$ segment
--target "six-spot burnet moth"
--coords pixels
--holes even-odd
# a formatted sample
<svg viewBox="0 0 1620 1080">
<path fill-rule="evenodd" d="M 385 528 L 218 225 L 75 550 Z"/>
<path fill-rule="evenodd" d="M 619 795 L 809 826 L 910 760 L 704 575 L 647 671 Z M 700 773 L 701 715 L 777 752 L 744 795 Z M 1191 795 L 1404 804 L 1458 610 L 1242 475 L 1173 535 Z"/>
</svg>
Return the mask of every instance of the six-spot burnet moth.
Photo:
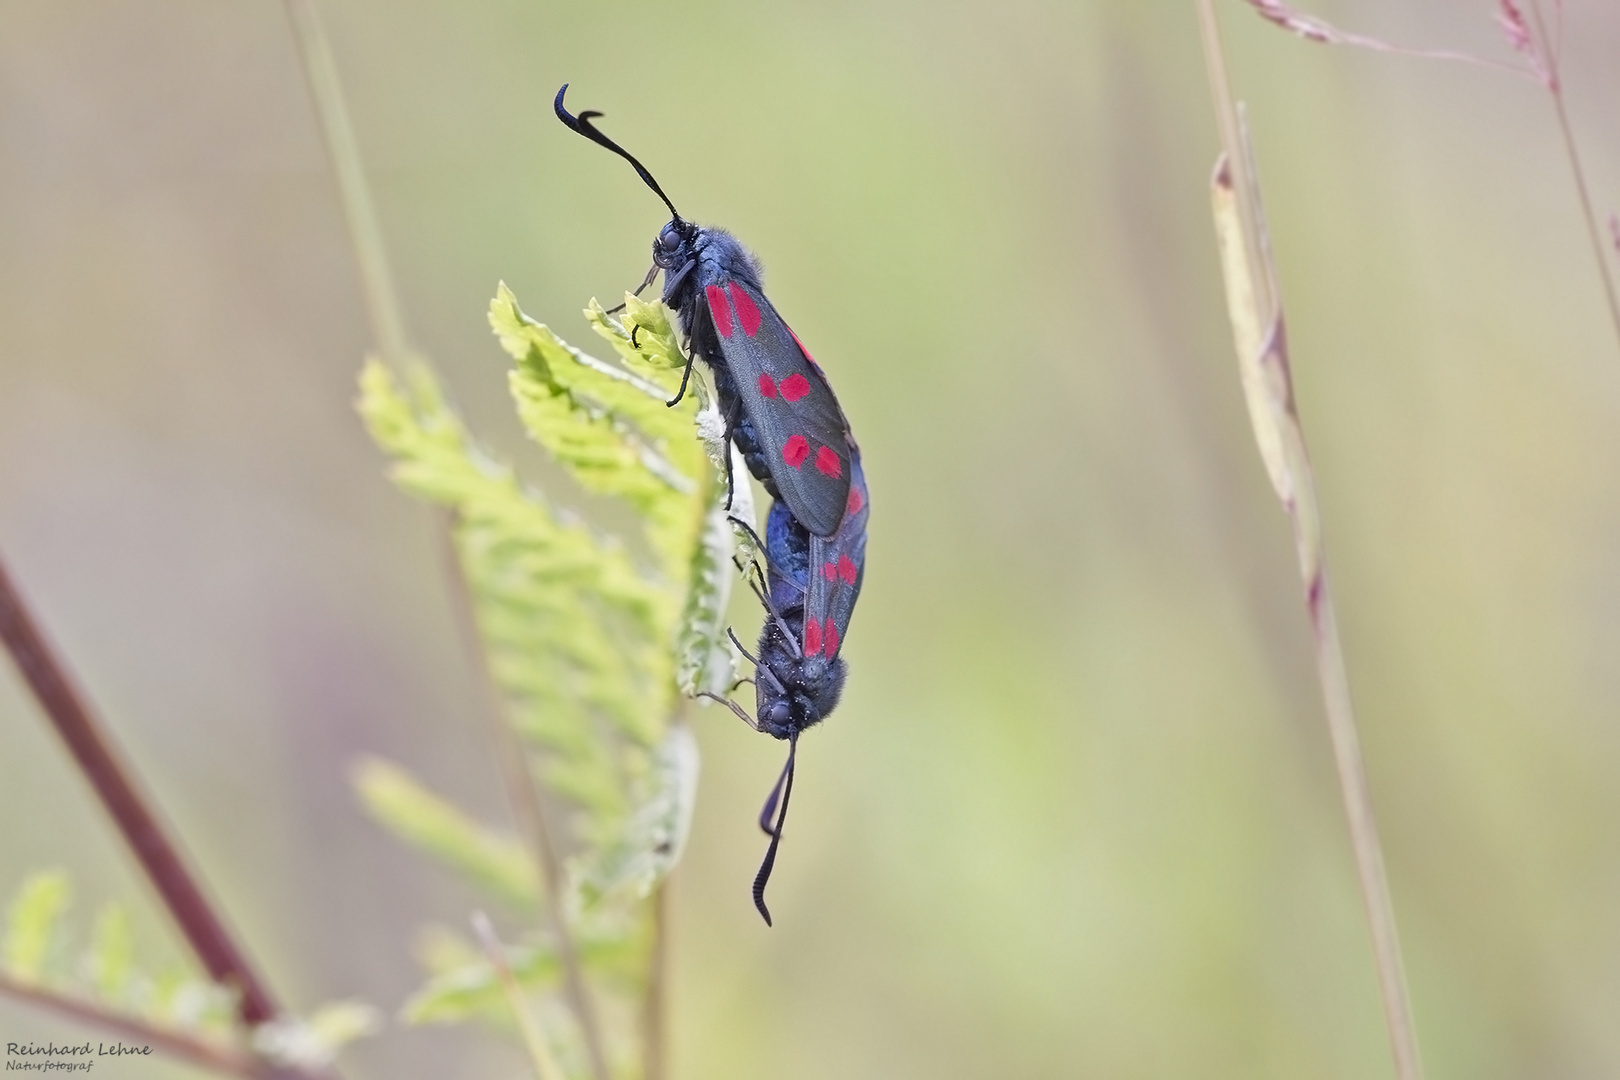
<svg viewBox="0 0 1620 1080">
<path fill-rule="evenodd" d="M 764 295 L 758 261 L 730 234 L 684 220 L 647 168 L 590 123 L 600 112 L 569 113 L 564 106 L 565 83 L 554 101 L 555 114 L 568 128 L 625 158 L 674 215 L 653 241 L 653 265 L 637 294 L 664 272 L 663 302 L 676 313 L 689 355 L 673 405 L 685 394 L 694 358 L 702 358 L 711 370 L 727 436 L 773 498 L 764 546 L 769 582 L 750 581 L 768 611 L 754 661 L 757 719 L 729 699 L 720 699 L 755 729 L 791 743 L 787 763 L 761 814 L 760 824 L 772 839 L 754 884 L 755 903 L 768 925 L 772 919 L 762 897 L 775 860 L 791 792 L 798 735 L 827 716 L 839 701 L 847 668 L 839 653 L 862 584 L 869 500 L 858 449 L 825 375 Z M 728 500 L 734 482 L 727 457 Z"/>
<path fill-rule="evenodd" d="M 791 792 L 798 734 L 826 717 L 838 704 L 847 672 L 846 662 L 837 654 L 842 643 L 840 627 L 847 628 L 863 579 L 869 499 L 857 448 L 852 455 L 852 480 L 845 518 L 832 538 L 824 539 L 809 533 L 781 500 L 773 503 L 768 517 L 764 550 L 769 573 L 768 587 L 760 594 L 767 611 L 754 661 L 757 729 L 790 742 L 789 759 L 761 814 L 760 826 L 772 839 L 752 887 L 756 906 L 769 925 L 771 918 L 764 901 L 764 890 L 772 871 Z"/>
</svg>

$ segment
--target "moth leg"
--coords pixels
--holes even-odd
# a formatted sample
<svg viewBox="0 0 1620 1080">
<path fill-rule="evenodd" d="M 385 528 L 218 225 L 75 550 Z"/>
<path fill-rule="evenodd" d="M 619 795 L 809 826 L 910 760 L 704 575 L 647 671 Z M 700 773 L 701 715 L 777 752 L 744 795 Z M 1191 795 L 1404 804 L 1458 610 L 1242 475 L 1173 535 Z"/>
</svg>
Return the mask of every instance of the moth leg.
<svg viewBox="0 0 1620 1080">
<path fill-rule="evenodd" d="M 741 529 L 747 533 L 754 542 L 756 549 L 763 553 L 765 549 L 765 545 L 753 526 L 743 519 L 728 514 L 728 520 L 733 526 Z"/>
<path fill-rule="evenodd" d="M 769 617 L 774 621 L 794 652 L 795 659 L 802 658 L 802 651 L 797 639 L 769 596 L 768 589 L 764 587 L 764 576 L 757 563 L 750 562 L 747 567 L 734 558 L 734 562 L 752 590 L 765 608 Z M 747 658 L 758 667 L 760 663 L 747 652 L 732 633 L 732 640 Z M 780 691 L 783 689 L 772 674 L 766 669 L 767 675 Z M 750 569 L 757 576 L 751 579 L 748 575 Z"/>
<path fill-rule="evenodd" d="M 746 649 L 740 642 L 732 629 L 728 627 L 727 632 L 732 642 L 745 658 L 755 665 L 757 675 L 763 675 L 774 687 L 779 693 L 786 695 L 786 689 L 769 667 L 763 664 Z"/>
<path fill-rule="evenodd" d="M 705 691 L 700 691 L 696 696 L 713 700 L 726 706 L 753 730 L 758 731 L 762 730 L 757 722 L 752 718 L 735 702 L 728 698 Z"/>
<path fill-rule="evenodd" d="M 785 582 L 801 594 L 807 591 L 806 587 L 793 580 L 788 574 L 772 564 L 766 546 L 754 528 L 747 522 L 740 518 L 728 515 L 728 521 L 735 527 L 739 528 L 748 534 L 753 541 L 757 550 L 770 568 L 776 570 Z M 734 558 L 740 572 L 746 573 L 740 562 Z"/>
<path fill-rule="evenodd" d="M 735 400 L 729 414 L 724 417 L 725 442 L 729 445 L 725 457 L 725 468 L 727 487 L 727 496 L 723 509 L 729 513 L 732 507 L 735 493 L 735 483 L 732 456 L 729 447 L 734 444 L 733 433 L 737 419 L 742 407 L 742 399 L 740 395 Z"/>
<path fill-rule="evenodd" d="M 689 379 L 695 360 L 695 353 L 687 357 L 680 386 L 674 398 L 666 402 L 666 406 L 673 407 L 681 401 L 686 391 Z M 634 331 L 632 331 L 632 344 L 635 345 L 634 336 Z M 728 457 L 728 476 L 729 474 L 729 455 Z M 639 329 L 639 323 L 636 328 Z M 727 506 L 729 507 L 729 500 Z"/>
<path fill-rule="evenodd" d="M 764 577 L 756 562 L 750 564 L 758 579 L 747 579 L 750 587 L 766 609 L 768 614 L 777 626 L 793 651 L 795 659 L 802 659 L 803 653 L 798 640 L 770 598 L 768 590 L 764 587 Z M 762 667 L 741 645 L 732 633 L 732 640 L 748 659 L 769 676 L 771 681 L 780 690 L 785 691 L 767 667 Z"/>
<path fill-rule="evenodd" d="M 632 294 L 638 296 L 652 283 L 659 271 L 659 267 L 655 264 L 649 271 L 640 286 Z M 606 314 L 614 314 L 625 309 L 626 303 L 621 303 L 612 308 L 606 310 Z M 632 344 L 634 344 L 634 329 L 632 335 Z"/>
</svg>

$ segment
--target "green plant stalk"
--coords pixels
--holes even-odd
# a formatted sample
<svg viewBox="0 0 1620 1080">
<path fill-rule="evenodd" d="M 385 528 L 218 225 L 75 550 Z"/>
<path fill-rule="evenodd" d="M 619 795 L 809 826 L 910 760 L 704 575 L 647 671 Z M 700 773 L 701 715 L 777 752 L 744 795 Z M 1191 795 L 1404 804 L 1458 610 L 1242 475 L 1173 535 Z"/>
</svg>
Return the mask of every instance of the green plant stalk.
<svg viewBox="0 0 1620 1080">
<path fill-rule="evenodd" d="M 404 374 L 411 362 L 407 336 L 396 289 L 331 49 L 313 0 L 286 0 L 286 6 L 336 182 L 379 352 L 394 372 Z"/>
<path fill-rule="evenodd" d="M 594 1080 L 611 1080 L 600 1026 L 577 945 L 568 922 L 563 889 L 564 873 L 527 754 L 514 729 L 489 665 L 489 653 L 478 626 L 475 607 L 455 546 L 454 522 L 446 516 L 442 533 L 446 540 L 448 569 L 457 621 L 469 657 L 483 673 L 482 683 L 485 706 L 481 711 L 488 721 L 508 801 L 529 842 L 538 867 L 544 899 L 543 916 L 551 930 L 564 980 L 564 992 L 581 1030 Z"/>
<path fill-rule="evenodd" d="M 426 363 L 411 351 L 397 292 L 334 59 L 313 0 L 286 0 L 286 6 L 339 192 L 379 352 L 393 371 L 405 376 L 412 365 Z M 564 968 L 566 993 L 581 1028 L 595 1080 L 610 1080 L 600 1029 L 561 901 L 561 868 L 524 753 L 504 713 L 488 667 L 488 653 L 478 632 L 460 557 L 454 557 L 448 574 L 462 614 L 464 636 L 485 675 L 498 756 L 513 812 L 524 825 L 538 861 L 559 956 Z M 454 521 L 444 520 L 444 535 L 453 541 Z"/>
<path fill-rule="evenodd" d="M 643 1080 L 666 1080 L 668 1073 L 667 1050 L 668 976 L 668 926 L 671 902 L 671 886 L 674 875 L 672 870 L 659 884 L 651 900 L 653 907 L 653 928 L 649 978 L 643 1010 Z"/>
<path fill-rule="evenodd" d="M 1389 885 L 1366 777 L 1327 570 L 1315 484 L 1293 395 L 1283 310 L 1252 158 L 1240 110 L 1232 96 L 1211 0 L 1197 0 L 1205 53 L 1224 152 L 1213 181 L 1214 213 L 1240 372 L 1256 440 L 1269 477 L 1290 518 L 1313 637 L 1328 726 L 1361 890 L 1370 928 L 1386 1024 L 1399 1080 L 1421 1080 L 1423 1073 Z"/>
<path fill-rule="evenodd" d="M 149 879 L 211 979 L 240 993 L 239 1016 L 244 1024 L 255 1027 L 280 1013 L 275 1001 L 227 929 L 143 793 L 103 725 L 92 712 L 64 664 L 51 648 L 0 560 L 0 637 L 22 675 Z"/>
<path fill-rule="evenodd" d="M 504 949 L 494 931 L 489 919 L 481 912 L 475 912 L 472 920 L 475 931 L 495 972 L 520 1031 L 538 1080 L 567 1080 L 566 1074 L 558 1062 L 543 1031 L 535 1019 L 519 984 L 506 958 Z"/>
</svg>

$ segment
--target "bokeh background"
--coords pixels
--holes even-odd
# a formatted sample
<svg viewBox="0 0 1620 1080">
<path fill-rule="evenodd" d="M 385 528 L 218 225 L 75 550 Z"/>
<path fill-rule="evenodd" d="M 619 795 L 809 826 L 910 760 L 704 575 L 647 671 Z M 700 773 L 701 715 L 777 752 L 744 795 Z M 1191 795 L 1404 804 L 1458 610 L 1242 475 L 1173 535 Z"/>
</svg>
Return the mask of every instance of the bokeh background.
<svg viewBox="0 0 1620 1080">
<path fill-rule="evenodd" d="M 588 343 L 580 306 L 639 282 L 665 211 L 624 164 L 566 132 L 549 114 L 558 83 L 649 165 L 686 215 L 735 230 L 766 262 L 770 295 L 829 371 L 861 442 L 875 502 L 868 567 L 843 707 L 805 743 L 793 828 L 773 885 L 774 931 L 753 914 L 747 888 L 763 847 L 753 819 L 782 753 L 715 709 L 697 715 L 706 768 L 691 847 L 675 887 L 674 1065 L 677 1078 L 1370 1077 L 1391 1072 L 1286 527 L 1252 447 L 1231 353 L 1206 197 L 1216 142 L 1192 4 L 1165 0 L 435 4 L 324 0 L 325 15 L 415 340 L 441 367 L 472 426 L 536 476 L 547 475 L 513 420 L 484 309 L 499 279 L 568 339 Z M 350 406 L 369 332 L 342 221 L 283 7 L 275 2 L 0 0 L 0 547 L 279 990 L 295 1006 L 356 994 L 392 1010 L 416 984 L 410 936 L 430 918 L 461 925 L 475 898 L 364 820 L 345 779 L 359 754 L 386 753 L 497 821 L 502 812 L 428 512 L 392 489 Z M 1616 1076 L 1620 1067 L 1620 360 L 1547 98 L 1533 82 L 1485 70 L 1312 46 L 1221 4 L 1237 90 L 1249 103 L 1286 298 L 1301 409 L 1316 464 L 1348 658 L 1426 1057 L 1433 1077 Z M 179 948 L 86 789 L 8 669 L 0 680 L 0 893 L 41 865 L 72 871 L 82 917 L 110 896 L 135 899 L 148 955 Z M 1620 10 L 1602 0 L 1568 0 L 1566 66 L 1572 112 L 1601 212 L 1619 204 Z M 1384 38 L 1510 59 L 1487 0 L 1322 0 L 1314 12 Z M 348 1056 L 355 1078 L 522 1076 L 516 1052 L 475 1032 L 394 1028 Z M 0 1000 L 0 1039 L 64 1039 L 73 1029 Z M 131 1080 L 195 1075 L 156 1063 L 116 1067 Z"/>
</svg>

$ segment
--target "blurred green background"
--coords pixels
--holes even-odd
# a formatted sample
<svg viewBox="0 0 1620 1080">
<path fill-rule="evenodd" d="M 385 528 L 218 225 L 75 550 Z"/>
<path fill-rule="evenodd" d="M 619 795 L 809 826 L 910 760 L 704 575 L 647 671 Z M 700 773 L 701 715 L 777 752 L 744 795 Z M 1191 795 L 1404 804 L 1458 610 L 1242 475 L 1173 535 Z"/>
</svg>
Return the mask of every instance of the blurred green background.
<svg viewBox="0 0 1620 1080">
<path fill-rule="evenodd" d="M 440 365 L 475 429 L 537 477 L 549 475 L 513 420 L 484 309 L 499 279 L 569 340 L 589 343 L 580 306 L 638 283 L 665 210 L 624 164 L 566 132 L 549 114 L 558 84 L 652 168 L 685 215 L 732 229 L 763 257 L 771 297 L 828 370 L 861 441 L 876 511 L 844 705 L 804 746 L 792 832 L 771 890 L 778 928 L 762 926 L 747 893 L 763 844 L 753 820 L 782 752 L 713 708 L 697 714 L 705 771 L 694 833 L 675 891 L 674 1061 L 677 1078 L 1368 1077 L 1391 1071 L 1287 532 L 1251 444 L 1225 320 L 1206 191 L 1216 143 L 1192 4 L 1166 0 L 546 5 L 322 2 L 415 340 Z M 474 716 L 479 694 L 457 643 L 432 515 L 391 488 L 350 406 L 369 331 L 338 206 L 283 7 L 263 3 L 0 1 L 0 548 L 284 998 L 296 1006 L 357 994 L 392 1010 L 417 983 L 408 941 L 429 918 L 462 925 L 475 898 L 362 818 L 345 780 L 357 755 L 382 752 L 500 821 L 493 761 Z M 1311 46 L 1222 4 L 1237 92 L 1248 100 L 1289 312 L 1298 394 L 1318 473 L 1345 642 L 1426 1057 L 1435 1078 L 1620 1075 L 1620 808 L 1620 364 L 1547 98 L 1533 83 L 1489 71 Z M 112 895 L 140 899 L 148 948 L 179 948 L 84 786 L 9 670 L 0 681 L 0 893 L 41 865 L 74 873 L 81 916 Z M 1600 211 L 1620 202 L 1613 104 L 1620 92 L 1620 11 L 1600 0 L 1569 0 L 1566 76 Z M 353 1078 L 522 1076 L 516 1051 L 474 1032 L 394 1028 L 349 1055 Z M 1487 0 L 1321 2 L 1315 12 L 1380 37 L 1507 58 Z M 0 1039 L 70 1038 L 71 1028 L 0 1000 Z M 117 1066 L 128 1079 L 195 1075 L 173 1065 Z"/>
</svg>

